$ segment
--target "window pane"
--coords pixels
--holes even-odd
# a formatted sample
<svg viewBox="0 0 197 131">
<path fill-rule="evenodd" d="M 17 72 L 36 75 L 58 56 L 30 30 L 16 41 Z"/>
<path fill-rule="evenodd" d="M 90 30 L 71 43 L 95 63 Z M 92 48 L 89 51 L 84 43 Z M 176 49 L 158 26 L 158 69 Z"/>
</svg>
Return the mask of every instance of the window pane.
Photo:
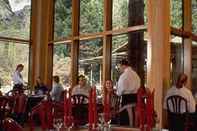
<svg viewBox="0 0 197 131">
<path fill-rule="evenodd" d="M 183 54 L 184 56 L 183 51 L 183 49 L 182 38 L 177 36 L 172 35 L 171 40 L 171 84 L 175 84 L 175 83 L 180 72 L 183 72 Z"/>
<path fill-rule="evenodd" d="M 112 64 L 111 68 L 112 66 L 111 79 L 113 80 L 114 84 L 115 87 L 116 85 L 116 84 L 119 78 L 120 74 L 119 70 L 117 64 L 118 66 L 119 61 L 124 58 L 128 58 L 128 49 L 129 51 L 128 39 L 129 39 L 127 34 L 125 34 L 123 35 L 113 36 L 112 39 Z M 138 69 L 144 71 L 141 77 L 142 81 L 143 79 L 146 85 L 146 73 L 147 69 L 146 69 L 147 67 L 146 62 L 147 54 L 147 50 L 146 41 L 144 41 L 144 50 L 139 54 L 143 55 L 144 67 L 143 65 L 142 69 Z M 138 75 L 140 75 L 139 72 Z M 139 60 L 138 61 L 139 63 Z"/>
<path fill-rule="evenodd" d="M 54 23 L 54 39 L 56 39 L 69 36 L 71 35 L 72 25 L 72 0 L 56 0 L 55 3 L 55 13 L 54 20 L 55 18 Z"/>
<path fill-rule="evenodd" d="M 124 58 L 127 58 L 128 54 L 127 56 L 128 42 L 128 35 L 120 35 L 118 36 L 113 36 L 112 39 L 112 67 L 111 65 L 112 70 L 110 71 L 112 71 L 111 78 L 113 81 L 114 86 L 116 86 L 116 84 L 120 75 L 120 73 L 117 66 L 120 60 Z"/>
<path fill-rule="evenodd" d="M 192 91 L 197 101 L 197 42 L 194 42 L 193 40 L 192 45 Z"/>
<path fill-rule="evenodd" d="M 70 57 L 71 49 L 71 45 L 67 43 L 68 44 L 61 43 L 63 44 L 60 44 L 54 45 L 54 49 L 53 52 L 54 50 L 53 59 L 53 75 L 58 75 L 60 78 L 60 82 L 63 86 L 65 90 L 66 89 L 70 88 L 70 83 L 71 85 L 70 81 L 71 73 L 71 55 Z"/>
<path fill-rule="evenodd" d="M 0 36 L 8 37 L 21 38 L 25 39 L 29 39 L 30 33 L 30 28 L 31 4 L 31 0 L 25 0 L 21 1 L 13 0 L 9 0 L 7 1 L 3 0 L 2 2 L 1 0 L 0 13 L 0 20 L 1 18 L 0 25 Z"/>
<path fill-rule="evenodd" d="M 23 64 L 24 66 L 24 68 L 22 72 L 22 75 L 25 82 L 28 82 L 28 77 L 29 59 L 29 45 L 25 44 L 14 43 L 10 42 L 4 42 L 0 41 L 0 60 L 1 58 L 0 65 L 0 84 L 1 88 L 0 90 L 4 93 L 12 89 L 13 85 L 12 78 L 12 76 L 15 70 L 17 65 L 19 64 Z"/>
<path fill-rule="evenodd" d="M 182 4 L 182 0 L 171 0 L 171 26 L 175 27 L 176 28 L 181 28 L 183 24 L 182 19 L 183 13 Z"/>
<path fill-rule="evenodd" d="M 144 0 L 144 22 L 147 26 L 148 22 L 147 10 L 148 6 L 147 8 L 148 4 L 147 6 L 148 2 L 148 0 Z"/>
<path fill-rule="evenodd" d="M 102 73 L 101 75 L 102 69 L 102 64 L 103 54 L 102 50 L 103 52 L 102 46 L 103 48 L 103 43 L 102 39 L 93 39 L 95 40 L 80 41 L 79 50 L 79 75 L 82 74 L 86 76 L 88 84 L 92 85 L 96 85 L 96 86 L 100 91 L 101 89 L 101 79 Z"/>
<path fill-rule="evenodd" d="M 145 0 L 137 0 L 139 1 L 133 0 L 113 0 L 113 14 L 112 19 L 113 29 L 118 29 L 130 26 L 140 25 L 144 24 L 144 4 Z"/>
<path fill-rule="evenodd" d="M 197 34 L 197 1 L 196 0 L 192 0 L 192 29 L 193 33 Z"/>
<path fill-rule="evenodd" d="M 80 33 L 90 33 L 99 32 L 103 31 L 103 9 L 104 5 L 103 4 L 103 0 L 80 0 Z"/>
</svg>

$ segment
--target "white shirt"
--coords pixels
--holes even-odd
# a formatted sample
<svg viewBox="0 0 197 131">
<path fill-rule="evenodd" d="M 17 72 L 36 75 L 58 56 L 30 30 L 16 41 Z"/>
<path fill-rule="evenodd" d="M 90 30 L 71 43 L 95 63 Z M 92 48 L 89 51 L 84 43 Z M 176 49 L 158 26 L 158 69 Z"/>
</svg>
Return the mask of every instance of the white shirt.
<svg viewBox="0 0 197 131">
<path fill-rule="evenodd" d="M 54 83 L 52 88 L 51 93 L 52 100 L 56 101 L 60 101 L 61 100 L 61 96 L 63 91 L 63 89 L 62 85 L 58 83 Z"/>
<path fill-rule="evenodd" d="M 178 95 L 181 96 L 187 100 L 187 105 L 188 103 L 187 107 L 189 112 L 195 112 L 195 100 L 191 92 L 188 88 L 184 87 L 180 88 L 177 88 L 174 86 L 167 91 L 167 94 L 164 101 L 164 109 L 167 109 L 167 98 L 174 95 Z M 186 111 L 185 107 L 182 103 L 181 105 L 181 111 L 180 109 L 181 113 L 187 112 Z M 172 111 L 172 104 L 169 104 L 170 111 Z"/>
<path fill-rule="evenodd" d="M 131 67 L 127 67 L 124 71 L 120 76 L 120 77 L 118 81 L 117 90 L 117 94 L 120 96 L 124 94 L 133 94 L 137 93 L 137 91 L 140 87 L 140 83 L 141 81 L 138 75 L 135 71 L 133 71 Z"/>
<path fill-rule="evenodd" d="M 72 95 L 76 95 L 81 94 L 86 96 L 89 97 L 89 95 L 90 87 L 84 86 L 85 87 L 80 87 L 80 85 L 76 85 L 72 90 Z"/>
<path fill-rule="evenodd" d="M 14 85 L 19 84 L 24 84 L 24 81 L 22 76 L 19 71 L 16 70 L 13 75 L 12 77 L 13 83 Z"/>
</svg>

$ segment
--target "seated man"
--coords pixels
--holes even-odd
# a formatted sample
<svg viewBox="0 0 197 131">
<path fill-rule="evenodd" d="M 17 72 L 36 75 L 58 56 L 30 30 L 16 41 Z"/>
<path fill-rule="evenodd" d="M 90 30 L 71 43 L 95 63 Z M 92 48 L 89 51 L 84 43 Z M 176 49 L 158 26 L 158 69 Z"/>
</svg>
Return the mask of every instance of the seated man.
<svg viewBox="0 0 197 131">
<path fill-rule="evenodd" d="M 176 95 L 180 96 L 186 99 L 187 103 L 187 106 L 188 112 L 192 112 L 191 113 L 195 112 L 195 104 L 196 106 L 195 100 L 191 92 L 188 88 L 185 87 L 187 82 L 187 76 L 184 74 L 180 74 L 178 77 L 176 84 L 176 85 L 169 89 L 167 92 L 164 103 L 164 109 L 167 109 L 167 98 L 171 96 Z M 186 109 L 182 108 L 181 107 L 181 111 L 180 109 L 181 113 L 187 112 L 186 111 Z M 172 107 L 168 107 L 171 109 L 172 109 Z"/>
<path fill-rule="evenodd" d="M 168 120 L 169 130 L 178 131 L 184 131 L 186 127 L 190 129 L 188 130 L 193 131 L 189 128 L 194 128 L 187 123 L 192 121 L 187 121 L 186 116 L 182 113 L 191 112 L 189 113 L 194 113 L 195 111 L 195 101 L 190 90 L 189 89 L 185 87 L 187 82 L 187 76 L 183 73 L 179 75 L 175 86 L 174 86 L 167 91 L 167 94 L 165 98 L 164 105 L 164 110 L 165 108 L 168 112 Z"/>
<path fill-rule="evenodd" d="M 51 92 L 51 94 L 52 100 L 57 102 L 61 101 L 61 96 L 64 89 L 63 88 L 61 84 L 60 85 L 60 80 L 59 76 L 53 76 L 53 86 Z"/>
<path fill-rule="evenodd" d="M 84 75 L 80 75 L 79 77 L 78 75 L 78 85 L 75 86 L 72 90 L 72 95 L 78 95 L 79 94 L 84 95 L 88 97 L 89 97 L 89 94 L 90 88 L 86 83 L 86 79 Z"/>
</svg>

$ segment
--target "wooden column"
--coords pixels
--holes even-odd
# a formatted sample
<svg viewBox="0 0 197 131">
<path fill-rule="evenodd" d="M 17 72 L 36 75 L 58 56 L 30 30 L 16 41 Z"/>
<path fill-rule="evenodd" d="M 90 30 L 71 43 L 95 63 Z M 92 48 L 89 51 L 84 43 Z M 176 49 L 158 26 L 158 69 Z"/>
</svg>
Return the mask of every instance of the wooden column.
<svg viewBox="0 0 197 131">
<path fill-rule="evenodd" d="M 52 65 L 52 47 L 48 48 L 48 42 L 52 40 L 53 38 L 53 6 L 53 0 L 44 1 L 40 0 L 33 0 L 32 3 L 32 16 L 31 35 L 31 39 L 32 41 L 30 49 L 30 80 L 31 86 L 33 86 L 37 77 L 40 77 L 43 82 L 49 86 L 51 85 Z"/>
<path fill-rule="evenodd" d="M 78 62 L 79 46 L 79 40 L 72 40 L 71 51 L 71 61 L 72 59 L 71 64 L 71 87 L 72 87 L 77 84 L 78 68 Z M 79 34 L 79 24 L 80 16 L 79 18 L 80 10 L 80 0 L 72 0 L 72 36 L 75 37 L 73 36 L 78 36 Z"/>
<path fill-rule="evenodd" d="M 147 75 L 148 75 L 147 79 L 147 83 L 148 87 L 156 89 L 155 90 L 155 96 L 154 107 L 157 113 L 160 120 L 159 128 L 160 127 L 161 128 L 163 124 L 163 105 L 164 91 L 168 86 L 169 88 L 170 78 L 170 0 L 148 0 L 148 36 L 149 34 L 147 49 L 148 47 L 148 53 L 147 57 L 148 61 L 147 66 Z"/>
<path fill-rule="evenodd" d="M 111 68 L 112 56 L 111 52 L 112 44 L 112 36 L 110 35 L 104 35 L 103 40 L 103 82 L 107 80 L 111 79 Z M 112 3 L 112 0 L 104 0 L 104 31 L 107 31 L 112 29 L 112 5 L 113 7 Z"/>
<path fill-rule="evenodd" d="M 192 42 L 191 38 L 184 38 L 183 42 L 184 46 L 184 73 L 187 74 L 188 78 L 188 83 L 187 87 L 191 88 L 192 78 L 191 79 L 192 73 Z M 183 16 L 183 27 L 184 31 L 191 32 L 192 32 L 192 15 L 191 0 L 183 0 L 183 9 L 184 7 Z"/>
</svg>

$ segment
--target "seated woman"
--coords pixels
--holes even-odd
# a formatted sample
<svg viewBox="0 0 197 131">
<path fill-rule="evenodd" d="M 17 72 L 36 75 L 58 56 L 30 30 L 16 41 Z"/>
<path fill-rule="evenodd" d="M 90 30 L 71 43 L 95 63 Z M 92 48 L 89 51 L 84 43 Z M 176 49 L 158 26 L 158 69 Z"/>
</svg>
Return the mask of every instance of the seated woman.
<svg viewBox="0 0 197 131">
<path fill-rule="evenodd" d="M 84 95 L 88 97 L 89 97 L 90 85 L 89 87 L 86 83 L 86 79 L 84 75 L 79 75 L 78 78 L 78 85 L 75 86 L 72 90 L 72 95 L 78 95 L 79 94 Z"/>
<path fill-rule="evenodd" d="M 61 84 L 60 85 L 60 80 L 59 76 L 53 76 L 53 85 L 51 93 L 52 100 L 59 102 L 61 100 L 61 96 L 64 89 L 63 88 Z"/>
<path fill-rule="evenodd" d="M 115 118 L 119 111 L 120 99 L 120 97 L 118 96 L 113 88 L 113 84 L 112 80 L 106 80 L 103 87 L 104 91 L 104 95 L 103 99 L 104 98 L 103 102 L 104 106 L 104 110 L 105 114 L 107 112 L 110 114 L 106 116 L 105 115 L 105 119 L 107 122 L 110 118 L 109 117 L 113 118 L 112 119 L 112 122 L 113 124 L 118 123 L 117 119 Z"/>
<path fill-rule="evenodd" d="M 43 81 L 42 83 L 40 78 L 39 76 L 36 80 L 36 84 L 34 88 L 35 90 L 35 95 L 42 95 L 47 94 L 48 90 L 48 88 L 44 85 Z"/>
<path fill-rule="evenodd" d="M 114 97 L 118 97 L 115 90 L 113 88 L 113 84 L 112 80 L 106 80 L 104 84 L 104 97 L 109 96 L 110 96 L 110 104 L 111 108 L 115 108 L 116 104 L 117 104 Z"/>
</svg>

